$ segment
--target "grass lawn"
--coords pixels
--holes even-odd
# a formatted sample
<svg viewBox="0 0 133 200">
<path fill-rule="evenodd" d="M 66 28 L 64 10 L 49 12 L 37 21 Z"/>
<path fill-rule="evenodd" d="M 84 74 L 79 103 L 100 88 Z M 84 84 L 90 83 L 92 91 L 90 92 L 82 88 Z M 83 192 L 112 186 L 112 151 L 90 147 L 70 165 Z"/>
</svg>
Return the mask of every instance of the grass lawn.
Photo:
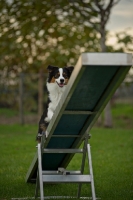
<svg viewBox="0 0 133 200">
<path fill-rule="evenodd" d="M 94 176 L 96 193 L 97 197 L 103 200 L 133 200 L 133 131 L 130 129 L 109 129 L 95 128 L 91 130 L 92 137 L 90 141 L 91 145 L 92 156 Z M 35 138 L 37 127 L 33 125 L 26 125 L 22 126 L 15 124 L 17 125 L 0 125 L 0 148 L 1 152 L 0 159 L 0 200 L 8 200 L 12 198 L 23 197 L 33 197 L 34 195 L 35 185 L 25 183 L 25 176 L 31 162 L 36 151 L 36 145 Z M 72 186 L 60 185 L 47 185 L 45 189 L 45 194 L 54 194 L 61 195 L 60 194 L 68 195 L 72 192 L 73 195 L 76 195 L 76 190 L 77 186 L 73 185 Z M 75 169 L 79 170 L 80 157 L 76 155 L 69 165 L 68 169 Z M 90 185 L 85 184 L 83 187 L 82 195 L 91 196 L 90 189 Z M 85 172 L 87 172 L 87 164 L 86 162 Z"/>
</svg>

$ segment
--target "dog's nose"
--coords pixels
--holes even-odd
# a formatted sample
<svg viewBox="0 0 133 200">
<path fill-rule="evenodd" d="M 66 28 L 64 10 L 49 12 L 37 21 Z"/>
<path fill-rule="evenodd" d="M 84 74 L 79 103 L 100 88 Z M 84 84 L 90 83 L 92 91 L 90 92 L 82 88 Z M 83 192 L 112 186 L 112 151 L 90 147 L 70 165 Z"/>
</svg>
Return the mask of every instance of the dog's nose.
<svg viewBox="0 0 133 200">
<path fill-rule="evenodd" d="M 60 82 L 63 83 L 64 81 L 64 79 L 60 79 Z"/>
</svg>

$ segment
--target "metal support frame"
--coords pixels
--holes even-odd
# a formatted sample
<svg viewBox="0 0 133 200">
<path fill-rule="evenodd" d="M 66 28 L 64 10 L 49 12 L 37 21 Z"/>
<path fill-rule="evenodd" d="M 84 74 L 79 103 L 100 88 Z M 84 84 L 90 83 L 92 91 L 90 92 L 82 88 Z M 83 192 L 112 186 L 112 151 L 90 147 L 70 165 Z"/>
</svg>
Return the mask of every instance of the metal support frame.
<svg viewBox="0 0 133 200">
<path fill-rule="evenodd" d="M 49 198 L 58 198 L 60 197 L 58 196 L 50 196 L 45 197 L 44 194 L 44 190 L 43 186 L 46 185 L 42 183 L 75 183 L 79 184 L 78 188 L 77 197 L 75 197 L 75 198 L 82 198 L 80 195 L 81 191 L 81 187 L 83 183 L 90 183 L 91 187 L 92 195 L 92 200 L 96 200 L 96 196 L 95 191 L 93 174 L 92 163 L 91 157 L 90 144 L 88 144 L 88 139 L 91 137 L 87 133 L 84 141 L 84 145 L 83 149 L 48 149 L 46 148 L 42 150 L 41 145 L 41 143 L 38 144 L 38 168 L 35 193 L 35 198 L 38 198 L 38 191 L 40 188 L 40 199 L 43 200 Z M 83 154 L 82 158 L 81 167 L 80 171 L 70 171 L 65 169 L 61 167 L 56 171 L 42 171 L 42 153 L 69 153 L 73 154 L 77 153 L 81 153 Z M 85 162 L 86 158 L 87 158 L 88 162 L 88 168 L 89 174 L 84 174 L 84 170 Z M 74 198 L 74 197 L 70 196 L 71 197 L 68 196 L 67 198 Z M 63 197 L 63 196 L 59 198 L 63 198 L 65 198 L 67 197 L 65 196 Z M 83 198 L 88 198 L 89 200 L 89 197 L 85 197 Z M 86 157 L 86 153 L 88 156 Z"/>
<path fill-rule="evenodd" d="M 42 154 L 41 147 L 41 143 L 38 143 L 38 167 L 37 178 L 36 183 L 35 198 L 39 197 L 38 196 L 38 190 L 40 187 L 40 199 L 43 200 L 44 200 L 44 193 L 43 184 L 42 169 Z"/>
</svg>

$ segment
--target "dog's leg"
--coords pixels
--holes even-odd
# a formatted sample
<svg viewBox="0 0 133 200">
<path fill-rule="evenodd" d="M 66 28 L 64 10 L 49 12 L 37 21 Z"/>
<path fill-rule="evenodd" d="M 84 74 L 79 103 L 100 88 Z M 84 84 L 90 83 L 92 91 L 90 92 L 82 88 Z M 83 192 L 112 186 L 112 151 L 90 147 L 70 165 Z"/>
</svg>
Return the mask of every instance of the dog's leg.
<svg viewBox="0 0 133 200">
<path fill-rule="evenodd" d="M 52 118 L 53 114 L 53 111 L 50 109 L 48 109 L 47 117 L 45 117 L 44 121 L 45 119 L 45 122 L 49 123 Z"/>
<path fill-rule="evenodd" d="M 36 137 L 36 141 L 40 142 L 41 141 L 41 137 L 43 133 L 44 134 L 48 125 L 48 123 L 44 121 L 45 116 L 46 116 L 45 112 L 44 112 L 40 119 L 39 124 L 38 133 Z"/>
</svg>

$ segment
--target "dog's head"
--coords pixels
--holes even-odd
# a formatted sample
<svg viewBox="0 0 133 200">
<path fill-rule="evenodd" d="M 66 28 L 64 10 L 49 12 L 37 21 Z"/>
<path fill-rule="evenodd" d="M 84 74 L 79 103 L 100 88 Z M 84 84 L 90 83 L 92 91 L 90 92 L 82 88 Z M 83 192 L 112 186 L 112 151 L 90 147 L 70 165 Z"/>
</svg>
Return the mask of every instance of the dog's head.
<svg viewBox="0 0 133 200">
<path fill-rule="evenodd" d="M 60 68 L 54 66 L 50 66 L 50 64 L 47 68 L 49 72 L 48 83 L 54 83 L 58 85 L 60 87 L 64 87 L 62 86 L 67 85 L 69 79 L 74 68 L 73 66 L 68 67 Z"/>
</svg>

